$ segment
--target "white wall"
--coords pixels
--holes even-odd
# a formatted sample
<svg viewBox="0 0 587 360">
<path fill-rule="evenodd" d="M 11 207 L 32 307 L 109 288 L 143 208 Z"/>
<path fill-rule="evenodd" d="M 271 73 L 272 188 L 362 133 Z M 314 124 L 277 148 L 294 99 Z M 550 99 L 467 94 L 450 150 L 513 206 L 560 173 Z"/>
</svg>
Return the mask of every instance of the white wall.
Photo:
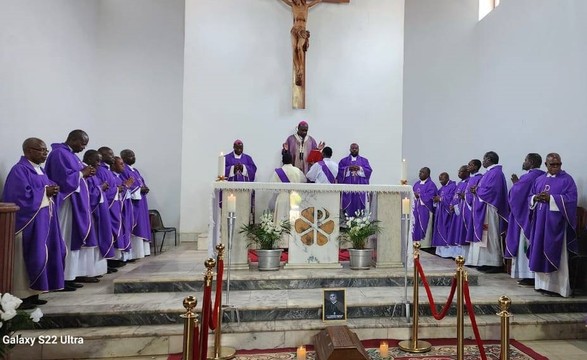
<svg viewBox="0 0 587 360">
<path fill-rule="evenodd" d="M 86 130 L 90 137 L 88 148 L 97 148 L 106 144 L 118 152 L 124 148 L 134 149 L 137 155 L 137 166 L 142 172 L 151 188 L 150 207 L 161 208 L 168 225 L 177 225 L 179 221 L 179 206 L 183 73 L 183 36 L 184 2 L 180 0 L 58 0 L 44 1 L 16 0 L 0 0 L 0 143 L 0 188 L 10 168 L 21 156 L 21 144 L 25 138 L 33 136 L 42 138 L 47 144 L 64 141 L 69 131 L 78 127 Z"/>
<path fill-rule="evenodd" d="M 252 155 L 258 166 L 258 181 L 267 181 L 272 170 L 279 165 L 281 144 L 301 119 L 309 121 L 310 135 L 332 146 L 336 160 L 348 155 L 349 143 L 356 142 L 361 146 L 361 154 L 369 158 L 374 170 L 371 183 L 398 183 L 400 175 L 402 122 L 403 30 L 403 0 L 369 0 L 353 1 L 349 4 L 320 4 L 310 10 L 307 28 L 311 31 L 310 47 L 307 53 L 306 110 L 292 110 L 291 105 L 292 52 L 290 43 L 291 9 L 279 0 L 186 0 L 185 60 L 181 222 L 181 231 L 185 233 L 206 232 L 208 222 L 211 184 L 217 174 L 217 157 L 220 152 L 230 153 L 234 139 L 243 139 L 245 153 Z M 266 204 L 257 202 L 259 209 L 263 210 Z"/>
<path fill-rule="evenodd" d="M 406 2 L 404 102 L 404 152 L 410 160 L 411 181 L 416 180 L 419 167 L 431 166 L 435 181 L 440 172 L 448 171 L 455 180 L 459 164 L 464 164 L 472 158 L 481 158 L 486 151 L 493 150 L 498 153 L 506 174 L 521 173 L 521 163 L 528 152 L 538 152 L 544 156 L 550 152 L 559 152 L 563 161 L 563 168 L 573 175 L 579 189 L 581 203 L 585 203 L 585 185 L 587 170 L 583 165 L 585 157 L 578 145 L 582 144 L 586 133 L 587 93 L 586 69 L 587 51 L 585 42 L 587 3 L 581 0 L 550 1 L 546 0 L 527 0 L 505 1 L 480 22 L 476 21 L 477 13 L 476 2 L 467 0 L 414 0 Z"/>
</svg>

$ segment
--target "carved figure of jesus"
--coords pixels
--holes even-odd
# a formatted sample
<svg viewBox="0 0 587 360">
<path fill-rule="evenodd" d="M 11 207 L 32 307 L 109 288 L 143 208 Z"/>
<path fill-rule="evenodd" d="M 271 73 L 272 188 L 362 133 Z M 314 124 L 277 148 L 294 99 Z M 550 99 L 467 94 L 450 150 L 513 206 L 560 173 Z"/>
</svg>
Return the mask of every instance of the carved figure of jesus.
<svg viewBox="0 0 587 360">
<path fill-rule="evenodd" d="M 306 26 L 308 15 L 308 10 L 322 1 L 323 0 L 281 0 L 292 8 L 293 20 L 293 25 L 291 31 L 291 37 L 293 53 L 294 54 L 293 59 L 295 75 L 295 84 L 298 86 L 302 86 L 304 77 L 305 67 L 305 53 L 309 47 L 310 32 L 306 30 Z"/>
</svg>

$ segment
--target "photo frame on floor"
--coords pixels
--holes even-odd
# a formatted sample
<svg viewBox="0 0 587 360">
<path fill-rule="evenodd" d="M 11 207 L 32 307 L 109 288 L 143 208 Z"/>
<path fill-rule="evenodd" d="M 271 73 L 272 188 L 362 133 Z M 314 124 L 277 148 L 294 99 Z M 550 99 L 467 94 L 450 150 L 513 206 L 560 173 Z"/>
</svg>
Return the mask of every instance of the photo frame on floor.
<svg viewBox="0 0 587 360">
<path fill-rule="evenodd" d="M 323 289 L 323 297 L 322 318 L 323 322 L 338 322 L 347 320 L 346 295 L 346 289 Z"/>
</svg>

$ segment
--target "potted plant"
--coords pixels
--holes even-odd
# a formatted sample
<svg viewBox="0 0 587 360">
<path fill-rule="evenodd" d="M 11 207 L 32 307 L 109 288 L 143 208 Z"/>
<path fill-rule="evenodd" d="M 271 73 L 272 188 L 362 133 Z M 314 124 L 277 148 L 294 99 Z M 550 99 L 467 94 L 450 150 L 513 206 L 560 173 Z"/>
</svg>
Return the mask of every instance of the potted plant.
<svg viewBox="0 0 587 360">
<path fill-rule="evenodd" d="M 275 246 L 283 235 L 291 233 L 291 226 L 289 220 L 285 220 L 278 222 L 274 221 L 272 213 L 266 211 L 262 215 L 258 224 L 244 224 L 238 233 L 245 234 L 248 240 L 248 246 L 255 246 L 258 257 L 258 266 L 260 271 L 273 270 L 278 270 L 280 266 L 280 260 L 283 249 L 276 249 Z"/>
<path fill-rule="evenodd" d="M 342 240 L 351 243 L 352 247 L 349 249 L 350 259 L 350 268 L 356 270 L 364 269 L 365 270 L 370 268 L 372 259 L 373 249 L 365 247 L 369 237 L 380 233 L 381 229 L 379 225 L 380 221 L 376 220 L 371 220 L 371 214 L 367 213 L 363 210 L 357 210 L 354 216 L 345 215 L 345 226 L 341 229 L 342 233 Z"/>
</svg>

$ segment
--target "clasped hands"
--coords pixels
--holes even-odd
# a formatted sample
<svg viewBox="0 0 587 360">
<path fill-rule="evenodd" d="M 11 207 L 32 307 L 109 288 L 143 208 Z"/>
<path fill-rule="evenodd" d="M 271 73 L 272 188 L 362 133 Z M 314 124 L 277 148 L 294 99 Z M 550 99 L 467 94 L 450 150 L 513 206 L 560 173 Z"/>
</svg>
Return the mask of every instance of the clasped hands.
<svg viewBox="0 0 587 360">
<path fill-rule="evenodd" d="M 550 196 L 548 192 L 544 191 L 534 196 L 534 202 L 549 202 L 550 200 Z"/>
<path fill-rule="evenodd" d="M 52 197 L 58 194 L 59 190 L 59 186 L 54 184 L 52 185 L 50 185 L 46 186 L 46 194 L 48 197 Z"/>
</svg>

